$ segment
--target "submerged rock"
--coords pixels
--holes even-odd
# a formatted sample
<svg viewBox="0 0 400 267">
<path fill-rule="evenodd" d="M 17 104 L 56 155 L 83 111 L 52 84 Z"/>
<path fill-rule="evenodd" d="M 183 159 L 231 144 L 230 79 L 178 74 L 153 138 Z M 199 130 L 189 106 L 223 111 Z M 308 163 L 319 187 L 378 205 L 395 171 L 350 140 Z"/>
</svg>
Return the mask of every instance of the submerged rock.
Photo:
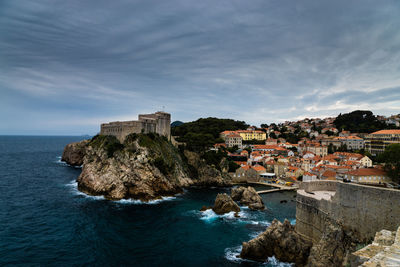
<svg viewBox="0 0 400 267">
<path fill-rule="evenodd" d="M 231 191 L 231 196 L 233 200 L 238 201 L 243 205 L 247 205 L 251 210 L 263 210 L 265 207 L 261 197 L 259 195 L 253 187 L 243 187 L 241 186 L 237 188 L 233 188 Z"/>
<path fill-rule="evenodd" d="M 242 258 L 263 262 L 270 257 L 275 256 L 279 261 L 295 263 L 298 266 L 305 266 L 312 244 L 310 241 L 306 240 L 298 234 L 288 220 L 286 220 L 282 223 L 275 219 L 269 227 L 261 234 L 248 242 L 243 242 L 242 250 L 240 256 Z"/>
<path fill-rule="evenodd" d="M 83 162 L 86 151 L 86 147 L 89 141 L 90 140 L 83 140 L 83 141 L 71 143 L 65 146 L 62 156 L 61 161 L 63 161 L 72 166 L 80 166 L 84 163 Z"/>
<path fill-rule="evenodd" d="M 238 212 L 240 211 L 240 207 L 234 202 L 230 196 L 225 193 L 221 194 L 218 194 L 215 200 L 214 207 L 213 205 L 212 209 L 215 213 L 219 215 L 231 212 L 231 211 Z"/>
</svg>

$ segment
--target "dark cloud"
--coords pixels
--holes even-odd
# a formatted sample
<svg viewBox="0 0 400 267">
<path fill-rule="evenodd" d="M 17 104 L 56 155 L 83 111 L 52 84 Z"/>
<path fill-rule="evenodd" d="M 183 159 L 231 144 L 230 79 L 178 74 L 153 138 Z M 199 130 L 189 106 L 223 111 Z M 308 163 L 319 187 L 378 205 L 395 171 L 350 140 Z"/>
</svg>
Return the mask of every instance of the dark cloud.
<svg viewBox="0 0 400 267">
<path fill-rule="evenodd" d="M 281 1 L 187 1 L 182 0 L 160 1 L 12 1 L 0 2 L 0 115 L 2 126 L 0 133 L 96 133 L 100 122 L 115 119 L 128 119 L 140 112 L 150 112 L 164 107 L 173 114 L 173 119 L 190 120 L 206 116 L 232 117 L 257 124 L 306 116 L 327 116 L 363 107 L 386 115 L 399 112 L 400 102 L 399 90 L 400 82 L 400 3 L 396 1 Z"/>
</svg>

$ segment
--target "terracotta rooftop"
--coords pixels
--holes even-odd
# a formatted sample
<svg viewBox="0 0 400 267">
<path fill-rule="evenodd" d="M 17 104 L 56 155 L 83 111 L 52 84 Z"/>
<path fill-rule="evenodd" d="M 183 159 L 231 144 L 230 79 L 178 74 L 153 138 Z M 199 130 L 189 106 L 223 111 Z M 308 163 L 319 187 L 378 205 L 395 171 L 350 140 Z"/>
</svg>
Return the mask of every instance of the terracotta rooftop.
<svg viewBox="0 0 400 267">
<path fill-rule="evenodd" d="M 381 131 L 374 132 L 371 134 L 400 134 L 400 130 L 379 130 Z"/>
<path fill-rule="evenodd" d="M 382 176 L 387 174 L 384 171 L 384 170 L 376 168 L 360 168 L 362 169 L 353 170 L 355 171 L 351 171 L 347 174 L 358 176 Z"/>
<path fill-rule="evenodd" d="M 259 171 L 266 171 L 266 170 L 263 166 L 259 165 L 255 165 L 253 168 L 254 170 Z"/>
<path fill-rule="evenodd" d="M 323 179 L 324 178 L 336 177 L 336 172 L 330 170 L 326 170 L 322 175 Z"/>
</svg>

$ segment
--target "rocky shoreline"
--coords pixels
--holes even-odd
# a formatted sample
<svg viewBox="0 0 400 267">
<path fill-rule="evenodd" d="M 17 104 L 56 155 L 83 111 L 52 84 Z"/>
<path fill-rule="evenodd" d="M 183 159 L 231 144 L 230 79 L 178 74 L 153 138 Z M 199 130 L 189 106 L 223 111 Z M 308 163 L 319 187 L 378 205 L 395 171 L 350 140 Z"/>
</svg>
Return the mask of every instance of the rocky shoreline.
<svg viewBox="0 0 400 267">
<path fill-rule="evenodd" d="M 220 170 L 207 164 L 198 154 L 190 151 L 179 152 L 173 145 L 164 138 L 156 135 L 132 135 L 122 144 L 110 136 L 97 136 L 92 139 L 69 144 L 64 149 L 62 160 L 72 166 L 82 166 L 82 171 L 77 180 L 79 190 L 90 195 L 101 195 L 108 199 L 115 200 L 130 198 L 147 202 L 182 193 L 184 188 L 192 186 L 212 186 L 223 187 L 232 185 L 232 180 L 224 167 L 226 163 L 222 162 Z M 314 244 L 306 238 L 297 233 L 294 227 L 287 221 L 282 223 L 276 220 L 261 234 L 252 240 L 243 243 L 242 250 L 240 254 L 241 258 L 263 262 L 269 257 L 274 256 L 281 261 L 294 263 L 298 266 L 341 266 L 348 256 L 349 252 L 354 251 L 357 241 L 352 234 L 333 222 L 325 229 L 320 241 Z M 213 207 L 203 207 L 202 210 L 210 208 L 217 214 L 222 214 L 234 211 L 237 217 L 240 208 L 235 201 L 248 207 L 252 210 L 265 210 L 265 205 L 253 187 L 240 187 L 231 189 L 231 196 L 224 194 L 218 194 Z"/>
<path fill-rule="evenodd" d="M 101 195 L 108 199 L 116 200 L 132 198 L 147 202 L 182 193 L 184 188 L 194 185 L 199 186 L 216 186 L 220 187 L 232 185 L 232 180 L 224 167 L 220 170 L 208 165 L 196 152 L 184 151 L 184 156 L 169 142 L 163 137 L 153 134 L 131 134 L 122 145 L 113 136 L 96 136 L 90 140 L 86 140 L 66 145 L 61 160 L 72 166 L 82 166 L 82 171 L 77 180 L 79 190 L 90 195 Z M 196 177 L 192 177 L 193 169 L 196 173 Z"/>
</svg>

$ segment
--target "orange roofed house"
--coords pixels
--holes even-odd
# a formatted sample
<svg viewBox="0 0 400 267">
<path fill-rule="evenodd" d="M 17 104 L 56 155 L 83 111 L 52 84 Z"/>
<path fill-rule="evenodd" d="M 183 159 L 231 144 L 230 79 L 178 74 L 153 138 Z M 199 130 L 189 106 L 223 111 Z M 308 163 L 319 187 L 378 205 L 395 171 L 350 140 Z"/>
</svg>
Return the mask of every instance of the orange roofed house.
<svg viewBox="0 0 400 267">
<path fill-rule="evenodd" d="M 374 168 L 362 168 L 360 169 L 354 170 L 347 173 L 348 174 L 344 177 L 354 182 L 355 182 L 367 184 L 374 184 L 387 183 L 392 181 L 390 179 L 382 169 Z"/>
<path fill-rule="evenodd" d="M 248 181 L 255 182 L 259 182 L 260 180 L 260 175 L 265 173 L 267 171 L 266 170 L 263 166 L 259 165 L 251 166 L 247 165 L 245 166 L 241 166 L 243 167 L 237 169 L 233 176 L 235 182 L 250 182 Z"/>
</svg>

